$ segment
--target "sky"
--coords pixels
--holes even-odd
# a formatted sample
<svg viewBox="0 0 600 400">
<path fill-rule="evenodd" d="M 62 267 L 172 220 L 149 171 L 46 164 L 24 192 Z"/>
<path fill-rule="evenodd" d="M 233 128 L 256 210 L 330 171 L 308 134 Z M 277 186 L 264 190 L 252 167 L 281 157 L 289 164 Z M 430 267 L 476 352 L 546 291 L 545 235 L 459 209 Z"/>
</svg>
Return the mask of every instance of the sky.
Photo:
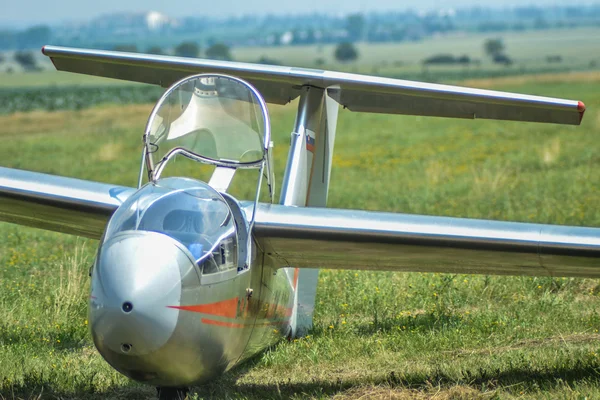
<svg viewBox="0 0 600 400">
<path fill-rule="evenodd" d="M 480 5 L 495 7 L 535 5 L 549 5 L 588 4 L 593 2 L 588 0 L 490 0 L 486 1 L 476 0 L 306 0 L 299 1 L 291 0 L 225 0 L 210 2 L 203 0 L 97 0 L 91 1 L 77 0 L 0 0 L 0 26 L 21 27 L 38 23 L 55 24 L 67 21 L 79 21 L 84 22 L 102 14 L 133 11 L 158 11 L 172 17 L 197 16 L 226 17 L 247 14 L 274 14 L 323 12 L 332 14 L 339 13 L 400 10 L 412 9 L 416 11 Z"/>
</svg>

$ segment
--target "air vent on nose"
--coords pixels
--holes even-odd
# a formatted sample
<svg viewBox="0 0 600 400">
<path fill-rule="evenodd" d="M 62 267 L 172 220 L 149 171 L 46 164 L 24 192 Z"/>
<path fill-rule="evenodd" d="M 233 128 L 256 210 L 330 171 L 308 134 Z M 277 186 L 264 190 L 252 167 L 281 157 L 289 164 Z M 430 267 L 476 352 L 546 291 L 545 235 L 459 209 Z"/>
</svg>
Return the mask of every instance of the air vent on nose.
<svg viewBox="0 0 600 400">
<path fill-rule="evenodd" d="M 122 305 L 122 310 L 126 313 L 127 313 L 131 312 L 133 308 L 133 304 L 130 302 L 124 302 Z"/>
</svg>

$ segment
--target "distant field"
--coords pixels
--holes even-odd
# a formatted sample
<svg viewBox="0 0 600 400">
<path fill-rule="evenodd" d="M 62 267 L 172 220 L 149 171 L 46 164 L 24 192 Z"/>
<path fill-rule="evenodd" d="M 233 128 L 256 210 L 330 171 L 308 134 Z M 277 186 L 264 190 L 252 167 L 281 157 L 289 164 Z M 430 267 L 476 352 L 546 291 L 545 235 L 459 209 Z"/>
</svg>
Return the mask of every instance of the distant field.
<svg viewBox="0 0 600 400">
<path fill-rule="evenodd" d="M 501 37 L 504 41 L 507 54 L 516 61 L 516 65 L 510 68 L 519 68 L 523 66 L 530 68 L 538 68 L 546 64 L 545 59 L 546 55 L 561 55 L 564 60 L 564 66 L 587 65 L 594 60 L 600 66 L 600 27 L 580 29 L 536 31 L 478 34 L 455 34 L 425 39 L 421 41 L 380 44 L 360 43 L 358 47 L 360 56 L 356 64 L 340 64 L 334 60 L 334 45 L 260 48 L 235 48 L 233 52 L 235 58 L 246 61 L 255 60 L 263 56 L 279 60 L 292 65 L 315 66 L 315 59 L 322 58 L 327 66 L 336 69 L 350 70 L 357 69 L 366 73 L 378 67 L 382 72 L 413 73 L 421 69 L 421 61 L 434 54 L 449 53 L 457 56 L 465 54 L 482 62 L 481 68 L 493 70 L 506 68 L 502 66 L 493 66 L 484 53 L 483 44 L 486 39 Z"/>
<path fill-rule="evenodd" d="M 110 85 L 136 84 L 125 82 L 120 80 L 104 78 L 58 71 L 52 69 L 39 72 L 16 72 L 11 74 L 7 73 L 0 73 L 0 89 L 4 88 L 23 87 L 56 86 L 87 86 Z"/>
<path fill-rule="evenodd" d="M 334 45 L 270 47 L 248 47 L 232 49 L 234 60 L 256 63 L 263 56 L 287 65 L 318 68 L 431 81 L 452 81 L 481 77 L 584 70 L 600 68 L 600 28 L 579 28 L 574 29 L 515 32 L 496 34 L 454 34 L 424 39 L 423 41 L 377 44 L 363 43 L 357 44 L 360 56 L 356 62 L 344 64 L 334 60 Z M 11 74 L 0 72 L 0 90 L 8 87 L 57 86 L 123 84 L 123 81 L 64 73 L 54 73 L 52 64 L 39 53 L 38 58 L 46 70 L 38 73 L 22 73 L 17 65 L 11 66 L 17 71 Z M 494 65 L 484 53 L 483 44 L 486 38 L 502 37 L 506 46 L 506 52 L 516 63 L 510 67 Z M 423 69 L 421 62 L 426 58 L 439 53 L 468 56 L 481 62 L 480 66 L 439 66 Z M 564 60 L 560 63 L 547 63 L 545 59 L 547 55 L 560 55 Z M 316 64 L 319 58 L 324 64 Z M 5 70 L 0 63 L 0 71 Z"/>
<path fill-rule="evenodd" d="M 600 283 L 591 279 L 535 278 L 435 274 L 323 271 L 320 276 L 314 330 L 305 338 L 278 344 L 249 364 L 194 392 L 193 399 L 351 399 L 360 398 L 390 399 L 600 399 Z M 497 80 L 471 81 L 474 85 L 583 100 L 589 108 L 580 128 L 555 125 L 358 114 L 340 110 L 329 206 L 399 212 L 593 226 L 600 226 L 600 82 L 596 73 Z M 98 242 L 0 223 L 0 399 L 135 399 L 151 397 L 154 389 L 135 384 L 112 370 L 95 351 L 88 332 L 86 312 L 89 279 L 87 273 Z M 127 185 L 137 182 L 141 135 L 151 104 L 122 106 L 106 105 L 85 110 L 48 112 L 38 111 L 0 116 L 0 165 Z M 294 105 L 271 108 L 277 177 L 281 179 L 295 112 Z M 252 197 L 252 181 L 239 177 L 233 184 L 233 193 L 243 198 Z M 181 164 L 178 172 L 205 179 L 208 171 Z"/>
</svg>

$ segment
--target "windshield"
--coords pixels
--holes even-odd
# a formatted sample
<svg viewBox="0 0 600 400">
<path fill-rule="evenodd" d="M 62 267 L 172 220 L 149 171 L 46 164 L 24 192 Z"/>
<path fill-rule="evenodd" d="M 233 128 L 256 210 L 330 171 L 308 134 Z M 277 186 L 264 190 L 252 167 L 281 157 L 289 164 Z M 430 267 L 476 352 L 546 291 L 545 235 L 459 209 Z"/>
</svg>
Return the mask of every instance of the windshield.
<svg viewBox="0 0 600 400">
<path fill-rule="evenodd" d="M 216 191 L 206 184 L 185 178 L 165 178 L 153 183 L 149 183 L 125 201 L 117 210 L 111 219 L 106 232 L 105 241 L 120 232 L 133 230 L 158 232 L 171 237 L 185 246 L 202 269 L 203 274 L 207 274 L 237 268 L 237 236 L 234 221 L 229 207 L 223 198 Z"/>
<path fill-rule="evenodd" d="M 153 165 L 157 166 L 173 148 L 183 148 L 194 154 L 213 160 L 238 163 L 254 163 L 263 159 L 264 151 L 264 138 L 267 127 L 266 109 L 249 85 L 237 79 L 218 75 L 199 75 L 180 82 L 159 101 L 157 110 L 151 116 L 148 122 L 146 143 Z"/>
</svg>

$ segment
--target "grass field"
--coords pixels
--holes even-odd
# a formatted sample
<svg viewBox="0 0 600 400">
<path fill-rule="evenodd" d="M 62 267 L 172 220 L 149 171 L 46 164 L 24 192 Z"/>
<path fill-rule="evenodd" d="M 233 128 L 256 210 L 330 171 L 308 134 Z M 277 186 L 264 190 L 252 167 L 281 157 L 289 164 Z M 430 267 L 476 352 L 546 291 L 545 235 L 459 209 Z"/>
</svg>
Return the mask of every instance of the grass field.
<svg viewBox="0 0 600 400">
<path fill-rule="evenodd" d="M 192 393 L 192 398 L 284 399 L 288 398 L 465 399 L 586 399 L 600 398 L 600 284 L 592 279 L 542 278 L 337 271 L 321 272 L 314 328 L 306 338 L 278 344 L 241 368 Z M 600 226 L 600 146 L 596 137 L 600 129 L 600 75 L 590 73 L 468 82 L 473 85 L 582 100 L 589 107 L 581 127 L 564 127 L 552 125 L 357 114 L 340 110 L 329 206 L 335 207 L 590 226 Z M 131 382 L 112 370 L 94 350 L 87 326 L 88 269 L 98 242 L 0 223 L 0 399 L 135 399 L 153 396 L 153 389 Z M 141 134 L 151 105 L 105 106 L 85 110 L 19 113 L 0 116 L 0 165 L 133 186 L 137 179 Z M 291 106 L 271 108 L 277 173 L 282 176 L 295 109 Z M 252 183 L 240 177 L 234 183 L 234 195 L 251 198 Z M 182 163 L 177 171 L 206 179 L 207 171 L 195 171 Z"/>
</svg>

